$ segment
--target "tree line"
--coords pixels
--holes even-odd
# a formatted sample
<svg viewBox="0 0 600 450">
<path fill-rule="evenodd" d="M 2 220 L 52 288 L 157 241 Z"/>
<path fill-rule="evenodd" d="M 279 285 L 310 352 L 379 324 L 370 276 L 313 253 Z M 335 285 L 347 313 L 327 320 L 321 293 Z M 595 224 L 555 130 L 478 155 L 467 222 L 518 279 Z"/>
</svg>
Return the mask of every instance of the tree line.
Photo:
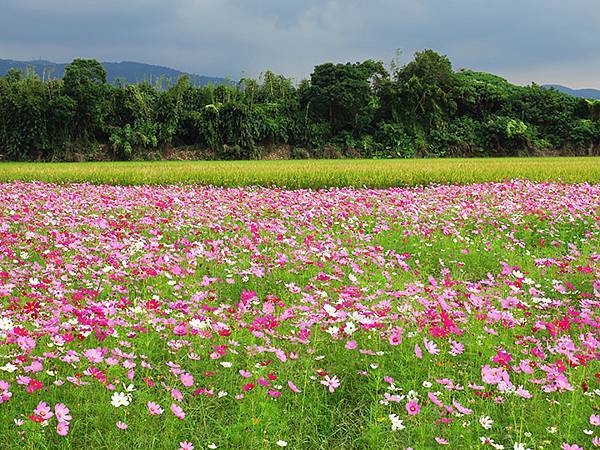
<svg viewBox="0 0 600 450">
<path fill-rule="evenodd" d="M 286 158 L 314 158 L 335 156 L 381 158 L 428 156 L 507 156 L 541 154 L 548 152 L 571 155 L 600 153 L 600 101 L 577 98 L 533 84 L 525 87 L 514 85 L 495 75 L 467 70 L 454 71 L 448 58 L 431 50 L 416 53 L 413 60 L 402 66 L 395 64 L 388 70 L 382 62 L 372 60 L 345 64 L 328 63 L 316 66 L 309 79 L 296 84 L 289 78 L 267 71 L 258 79 L 245 78 L 236 83 L 195 87 L 185 76 L 165 89 L 164 83 L 108 84 L 106 70 L 95 60 L 77 59 L 67 66 L 63 79 L 42 80 L 32 71 L 10 70 L 0 81 L 0 159 L 53 161 L 114 159 L 119 160 L 162 158 L 167 150 L 180 147 L 196 149 L 198 157 L 217 159 L 257 159 L 278 148 L 287 148 Z"/>
</svg>

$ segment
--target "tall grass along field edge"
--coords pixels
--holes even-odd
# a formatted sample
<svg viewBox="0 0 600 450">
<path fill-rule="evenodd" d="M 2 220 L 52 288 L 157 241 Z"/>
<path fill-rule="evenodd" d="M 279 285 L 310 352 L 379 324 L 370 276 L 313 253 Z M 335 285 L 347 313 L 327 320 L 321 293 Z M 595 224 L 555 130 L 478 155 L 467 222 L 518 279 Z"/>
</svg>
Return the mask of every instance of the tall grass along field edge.
<svg viewBox="0 0 600 450">
<path fill-rule="evenodd" d="M 384 160 L 293 160 L 271 161 L 189 161 L 123 162 L 47 163 L 0 163 L 0 182 L 19 181 L 39 181 L 59 183 L 84 183 L 122 185 L 167 184 L 187 183 L 228 187 L 258 185 L 292 188 L 363 187 L 379 188 L 433 184 L 463 184 L 523 179 L 539 182 L 550 181 L 561 181 L 567 183 L 588 182 L 594 184 L 600 182 L 600 159 L 592 157 L 546 157 L 538 158 L 440 159 Z"/>
</svg>

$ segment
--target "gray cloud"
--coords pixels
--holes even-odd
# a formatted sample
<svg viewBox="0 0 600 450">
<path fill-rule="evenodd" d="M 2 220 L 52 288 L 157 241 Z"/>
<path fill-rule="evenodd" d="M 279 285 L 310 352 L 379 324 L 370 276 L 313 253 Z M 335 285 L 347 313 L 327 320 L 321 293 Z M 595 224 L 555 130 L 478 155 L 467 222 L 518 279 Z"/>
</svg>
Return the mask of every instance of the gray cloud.
<svg viewBox="0 0 600 450">
<path fill-rule="evenodd" d="M 165 65 L 197 73 L 237 78 L 243 75 L 255 76 L 268 68 L 298 79 L 309 75 L 314 65 L 326 61 L 354 61 L 371 58 L 389 61 L 399 48 L 403 53 L 402 62 L 408 61 L 417 49 L 432 48 L 448 55 L 456 68 L 465 67 L 498 73 L 517 83 L 556 82 L 578 87 L 600 87 L 600 3 L 596 0 L 520 0 L 319 0 L 153 0 L 2 0 L 0 19 L 0 58 L 26 59 L 39 57 L 63 62 L 78 56 L 93 57 L 104 60 L 134 60 Z"/>
</svg>

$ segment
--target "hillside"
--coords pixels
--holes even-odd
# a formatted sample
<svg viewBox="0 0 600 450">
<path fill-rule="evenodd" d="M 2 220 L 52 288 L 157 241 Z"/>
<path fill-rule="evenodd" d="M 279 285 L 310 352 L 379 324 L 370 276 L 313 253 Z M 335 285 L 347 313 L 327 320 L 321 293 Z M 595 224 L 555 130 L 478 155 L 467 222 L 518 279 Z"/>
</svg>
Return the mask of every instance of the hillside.
<svg viewBox="0 0 600 450">
<path fill-rule="evenodd" d="M 600 100 L 600 90 L 596 89 L 572 89 L 561 85 L 551 84 L 547 84 L 543 87 L 549 88 L 553 88 L 560 92 L 576 97 L 587 98 L 593 99 Z"/>
<path fill-rule="evenodd" d="M 102 62 L 103 67 L 106 69 L 108 76 L 108 81 L 113 84 L 118 80 L 122 80 L 127 84 L 148 81 L 153 84 L 158 80 L 162 78 L 166 84 L 174 82 L 182 75 L 188 75 L 193 85 L 202 86 L 209 84 L 219 84 L 227 82 L 225 78 L 202 76 L 204 75 L 191 74 L 167 67 L 128 61 L 121 62 Z M 25 72 L 28 66 L 33 68 L 38 75 L 43 79 L 54 78 L 62 78 L 67 63 L 56 63 L 44 60 L 20 61 L 0 59 L 0 76 L 4 76 L 10 68 L 17 68 Z"/>
</svg>

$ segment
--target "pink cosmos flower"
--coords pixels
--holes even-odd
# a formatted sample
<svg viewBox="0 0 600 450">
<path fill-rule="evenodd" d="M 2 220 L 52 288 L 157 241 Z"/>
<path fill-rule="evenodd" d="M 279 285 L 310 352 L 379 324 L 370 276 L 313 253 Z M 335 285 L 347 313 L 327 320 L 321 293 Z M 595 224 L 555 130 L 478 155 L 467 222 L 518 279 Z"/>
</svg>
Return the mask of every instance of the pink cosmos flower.
<svg viewBox="0 0 600 450">
<path fill-rule="evenodd" d="M 164 411 L 160 405 L 156 403 L 149 401 L 147 404 L 148 409 L 150 414 L 153 415 L 159 415 L 163 413 Z"/>
<path fill-rule="evenodd" d="M 465 348 L 463 344 L 459 342 L 452 340 L 450 342 L 451 346 L 451 350 L 448 352 L 453 356 L 457 356 L 463 353 Z"/>
<path fill-rule="evenodd" d="M 258 384 L 262 386 L 269 387 L 271 386 L 271 383 L 263 377 L 261 376 L 257 381 Z"/>
<path fill-rule="evenodd" d="M 417 343 L 414 348 L 414 350 L 415 354 L 418 359 L 422 359 L 422 351 L 419 345 Z"/>
<path fill-rule="evenodd" d="M 173 330 L 174 334 L 179 336 L 183 336 L 187 334 L 188 330 L 187 328 L 187 324 L 183 322 L 180 322 Z"/>
<path fill-rule="evenodd" d="M 429 391 L 428 396 L 429 400 L 433 403 L 440 408 L 443 408 L 444 405 L 443 404 L 434 393 L 430 392 Z"/>
<path fill-rule="evenodd" d="M 180 380 L 182 384 L 186 387 L 190 387 L 193 386 L 194 382 L 194 379 L 192 375 L 188 373 L 182 373 L 180 376 Z"/>
<path fill-rule="evenodd" d="M 50 408 L 45 402 L 41 401 L 40 401 L 37 406 L 34 410 L 33 413 L 37 416 L 44 420 L 47 420 L 54 416 Z"/>
<path fill-rule="evenodd" d="M 69 430 L 69 422 L 63 421 L 59 421 L 56 428 L 57 434 L 62 435 L 60 436 L 65 436 L 68 434 Z"/>
<path fill-rule="evenodd" d="M 583 448 L 576 444 L 573 444 L 563 443 L 561 447 L 562 450 L 584 450 Z"/>
<path fill-rule="evenodd" d="M 319 382 L 328 388 L 331 394 L 332 393 L 340 386 L 340 380 L 335 375 L 331 378 L 327 375 L 325 375 L 324 379 Z"/>
<path fill-rule="evenodd" d="M 301 393 L 301 390 L 296 387 L 296 386 L 292 381 L 288 381 L 288 386 L 293 392 L 297 393 Z"/>
<path fill-rule="evenodd" d="M 528 391 L 521 385 L 516 389 L 515 394 L 518 396 L 522 398 L 528 399 L 532 398 L 532 394 Z"/>
<path fill-rule="evenodd" d="M 59 422 L 67 422 L 71 420 L 72 419 L 69 408 L 64 405 L 65 404 L 59 403 L 57 404 L 56 404 L 54 409 L 56 417 Z"/>
<path fill-rule="evenodd" d="M 460 413 L 465 415 L 469 415 L 473 413 L 473 410 L 470 409 L 465 407 L 455 400 L 453 400 L 452 404 Z"/>
<path fill-rule="evenodd" d="M 424 337 L 423 339 L 425 347 L 429 354 L 435 355 L 439 354 L 440 350 L 435 342 Z"/>
<path fill-rule="evenodd" d="M 493 362 L 503 365 L 507 367 L 509 362 L 513 360 L 509 353 L 503 350 L 499 350 L 493 359 Z"/>
<path fill-rule="evenodd" d="M 194 447 L 192 443 L 185 441 L 181 442 L 180 442 L 179 446 L 180 444 L 179 450 L 194 450 Z"/>
<path fill-rule="evenodd" d="M 172 398 L 178 401 L 182 401 L 183 399 L 183 394 L 177 389 L 172 389 L 171 394 Z"/>
<path fill-rule="evenodd" d="M 590 416 L 589 420 L 590 424 L 596 426 L 600 426 L 600 415 L 596 415 L 594 414 Z"/>
<path fill-rule="evenodd" d="M 31 379 L 28 383 L 27 390 L 26 388 L 27 393 L 32 393 L 43 388 L 43 383 L 37 380 L 33 379 Z"/>
<path fill-rule="evenodd" d="M 178 419 L 182 420 L 186 417 L 185 413 L 182 408 L 178 405 L 174 403 L 172 403 L 170 408 L 172 412 Z"/>
<path fill-rule="evenodd" d="M 406 404 L 406 409 L 409 415 L 414 415 L 418 414 L 421 408 L 419 404 L 415 401 L 411 401 Z"/>
<path fill-rule="evenodd" d="M 357 342 L 354 340 L 350 340 L 346 343 L 345 348 L 349 350 L 353 350 L 357 348 L 358 346 Z"/>
<path fill-rule="evenodd" d="M 117 421 L 116 423 L 116 427 L 122 430 L 124 430 L 128 428 L 128 425 L 125 423 L 121 421 Z"/>
<path fill-rule="evenodd" d="M 395 328 L 390 335 L 388 339 L 390 344 L 390 345 L 395 346 L 399 345 L 402 341 L 402 333 L 401 329 L 397 328 Z"/>
</svg>

